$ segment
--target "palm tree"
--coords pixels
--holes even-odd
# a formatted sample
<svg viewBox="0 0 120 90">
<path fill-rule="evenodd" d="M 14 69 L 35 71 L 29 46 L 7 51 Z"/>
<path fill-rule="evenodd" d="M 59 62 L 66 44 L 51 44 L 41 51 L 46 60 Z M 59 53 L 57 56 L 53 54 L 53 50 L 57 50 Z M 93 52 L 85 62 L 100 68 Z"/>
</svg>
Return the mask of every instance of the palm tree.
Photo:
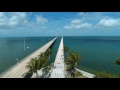
<svg viewBox="0 0 120 90">
<path fill-rule="evenodd" d="M 38 69 L 43 68 L 48 61 L 48 55 L 47 57 L 46 53 L 41 53 L 39 60 L 38 58 L 38 62 L 39 66 Z"/>
<path fill-rule="evenodd" d="M 120 65 L 120 59 L 118 59 L 114 62 L 118 65 Z"/>
<path fill-rule="evenodd" d="M 80 59 L 80 55 L 75 52 L 71 52 L 68 57 L 66 62 L 67 62 L 73 65 L 73 66 L 77 66 L 77 64 Z"/>
<path fill-rule="evenodd" d="M 75 52 L 71 52 L 68 56 L 67 60 L 66 58 L 66 64 L 67 62 L 70 66 L 71 64 L 71 69 L 72 71 L 71 76 L 75 77 L 74 76 L 74 72 L 75 73 L 77 67 L 77 63 L 78 63 L 80 59 L 80 55 Z"/>
<path fill-rule="evenodd" d="M 45 67 L 46 63 L 47 65 L 48 59 L 48 52 L 46 51 L 45 53 L 41 53 L 41 54 L 38 60 L 38 66 L 39 64 L 38 68 L 38 72 L 41 72 L 42 74 L 42 68 Z"/>
<path fill-rule="evenodd" d="M 38 77 L 38 70 L 40 70 L 45 66 L 48 61 L 48 58 L 45 53 L 41 53 L 40 57 L 38 59 L 36 58 L 32 58 L 30 61 L 30 63 L 29 61 L 26 67 L 28 69 L 30 69 L 29 72 L 28 72 L 24 74 L 31 73 L 36 74 L 37 79 Z"/>
<path fill-rule="evenodd" d="M 64 52 L 68 53 L 67 54 L 68 57 L 69 48 L 66 46 L 64 46 Z"/>
<path fill-rule="evenodd" d="M 49 48 L 46 52 L 46 56 L 50 57 L 49 58 L 50 61 L 50 59 L 51 49 Z"/>
<path fill-rule="evenodd" d="M 37 72 L 38 68 L 38 64 L 37 60 L 38 62 L 37 58 L 33 58 L 29 61 L 31 62 L 28 62 L 26 68 L 31 70 L 30 71 L 29 73 L 33 73 L 34 74 L 35 72 L 37 78 L 38 77 L 38 73 Z"/>
</svg>

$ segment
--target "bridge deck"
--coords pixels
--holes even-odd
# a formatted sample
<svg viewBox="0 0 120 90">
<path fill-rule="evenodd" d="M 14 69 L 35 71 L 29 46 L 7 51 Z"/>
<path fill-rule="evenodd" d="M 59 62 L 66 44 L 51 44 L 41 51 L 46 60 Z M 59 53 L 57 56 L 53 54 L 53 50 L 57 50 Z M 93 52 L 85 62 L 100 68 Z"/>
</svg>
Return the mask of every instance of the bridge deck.
<svg viewBox="0 0 120 90">
<path fill-rule="evenodd" d="M 63 42 L 63 38 L 62 36 L 61 40 L 57 54 L 55 60 L 54 65 L 54 69 L 52 71 L 50 78 L 65 78 L 65 77 L 64 70 L 65 72 L 64 68 L 65 70 L 64 59 L 64 49 Z"/>
<path fill-rule="evenodd" d="M 32 58 L 38 57 L 38 55 L 39 55 L 43 52 L 44 52 L 53 44 L 57 37 L 55 38 L 43 46 L 41 47 L 37 50 L 22 60 L 17 64 L 10 68 L 6 71 L 0 75 L 0 78 L 22 78 L 25 76 L 22 76 L 23 74 L 29 71 L 29 70 L 25 68 L 27 64 L 30 60 Z"/>
</svg>

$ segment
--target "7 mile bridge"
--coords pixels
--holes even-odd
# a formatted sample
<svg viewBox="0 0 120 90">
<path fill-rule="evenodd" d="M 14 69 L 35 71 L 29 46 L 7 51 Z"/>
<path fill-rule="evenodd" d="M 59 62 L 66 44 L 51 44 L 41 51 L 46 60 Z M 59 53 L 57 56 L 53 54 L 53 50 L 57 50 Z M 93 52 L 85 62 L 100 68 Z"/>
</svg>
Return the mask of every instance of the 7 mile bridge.
<svg viewBox="0 0 120 90">
<path fill-rule="evenodd" d="M 0 75 L 0 78 L 23 78 L 25 77 L 25 73 L 29 71 L 29 69 L 26 69 L 26 66 L 27 64 L 31 59 L 32 58 L 38 57 L 41 53 L 45 52 L 55 41 L 57 38 L 56 36 L 55 38 L 50 41 L 31 54 L 22 60 L 18 63 L 16 64 L 12 67 L 7 70 Z M 54 63 L 54 67 L 50 73 L 51 73 L 50 77 L 48 78 L 65 78 L 65 69 L 64 54 L 64 49 L 63 38 L 62 36 L 59 46 L 58 51 L 56 55 L 56 57 Z M 81 69 L 77 69 L 77 71 L 81 72 L 83 76 L 87 77 L 88 78 L 92 78 L 96 75 L 80 70 Z"/>
<path fill-rule="evenodd" d="M 41 47 L 37 50 L 25 58 L 15 65 L 4 72 L 0 75 L 0 78 L 22 78 L 26 75 L 23 75 L 30 70 L 25 68 L 27 67 L 26 66 L 27 64 L 30 60 L 32 58 L 38 57 L 41 53 L 45 52 L 55 41 L 57 38 L 56 36 L 54 39 L 48 42 L 48 43 Z"/>
</svg>

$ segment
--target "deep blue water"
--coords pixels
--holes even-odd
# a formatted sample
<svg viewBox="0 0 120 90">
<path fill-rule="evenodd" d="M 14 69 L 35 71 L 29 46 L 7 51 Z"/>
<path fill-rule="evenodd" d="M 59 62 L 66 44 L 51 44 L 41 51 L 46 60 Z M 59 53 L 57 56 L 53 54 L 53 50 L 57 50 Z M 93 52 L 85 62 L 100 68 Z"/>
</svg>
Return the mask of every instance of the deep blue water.
<svg viewBox="0 0 120 90">
<path fill-rule="evenodd" d="M 74 51 L 78 52 L 81 56 L 81 59 L 79 63 L 78 64 L 78 68 L 87 71 L 91 73 L 94 73 L 98 71 L 106 71 L 111 73 L 116 74 L 120 73 L 120 66 L 114 64 L 114 61 L 119 58 L 120 58 L 120 37 L 88 37 L 84 36 L 82 37 L 64 37 L 64 45 L 69 47 L 69 51 Z M 20 60 L 22 59 L 45 44 L 46 43 L 54 38 L 55 37 L 27 37 L 25 38 L 26 42 L 26 47 L 31 47 L 25 51 L 24 50 L 24 38 L 20 37 L 18 38 L 0 38 L 0 73 L 4 71 L 16 63 L 17 63 L 16 57 L 17 58 Z M 61 37 L 58 37 L 56 41 L 51 48 L 52 48 L 52 51 L 51 58 L 48 64 L 53 63 L 58 49 Z"/>
</svg>

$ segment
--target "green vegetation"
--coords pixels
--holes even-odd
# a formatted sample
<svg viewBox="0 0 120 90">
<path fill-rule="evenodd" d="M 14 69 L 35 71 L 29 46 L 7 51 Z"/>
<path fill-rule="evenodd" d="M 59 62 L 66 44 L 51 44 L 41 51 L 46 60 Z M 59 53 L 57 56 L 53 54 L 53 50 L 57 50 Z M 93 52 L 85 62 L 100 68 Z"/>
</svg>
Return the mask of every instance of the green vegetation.
<svg viewBox="0 0 120 90">
<path fill-rule="evenodd" d="M 64 51 L 67 55 L 68 57 L 69 48 L 66 46 L 64 46 Z"/>
<path fill-rule="evenodd" d="M 102 72 L 100 72 L 96 73 L 95 77 L 93 78 L 119 78 L 119 76 L 113 75 L 104 71 Z"/>
<path fill-rule="evenodd" d="M 64 76 L 67 78 L 86 78 L 86 77 L 82 75 L 83 74 L 78 71 L 75 71 L 75 75 L 74 76 L 68 75 Z"/>
<path fill-rule="evenodd" d="M 120 59 L 118 59 L 114 62 L 118 65 L 120 65 Z"/>
<path fill-rule="evenodd" d="M 28 69 L 30 69 L 29 73 L 36 73 L 36 77 L 38 77 L 38 72 L 37 74 L 38 66 L 37 58 L 32 58 L 30 61 L 30 63 L 29 61 L 26 67 Z"/>
<path fill-rule="evenodd" d="M 31 74 L 36 73 L 36 77 L 38 78 L 39 76 L 37 72 L 37 70 L 39 70 L 43 68 L 44 66 L 45 68 L 45 66 L 50 59 L 51 49 L 49 48 L 46 52 L 42 53 L 41 54 L 38 58 L 33 58 L 30 60 L 31 61 L 27 63 L 26 68 L 29 69 L 29 72 L 28 72 L 24 74 L 31 73 L 33 73 Z"/>
<path fill-rule="evenodd" d="M 70 55 L 69 53 L 67 60 L 66 58 L 66 63 L 70 63 L 69 64 L 73 66 L 71 67 L 76 67 L 78 62 L 79 62 L 80 58 L 80 55 L 78 53 L 74 52 L 70 52 Z"/>
<path fill-rule="evenodd" d="M 38 59 L 38 66 L 39 68 L 37 69 L 41 69 L 42 68 L 47 64 L 48 60 L 48 56 L 46 55 L 46 51 L 45 53 L 41 53 L 40 57 Z"/>
<path fill-rule="evenodd" d="M 120 65 L 120 59 L 117 59 L 115 62 L 115 64 Z M 119 73 L 119 77 L 120 79 L 120 75 Z"/>
<path fill-rule="evenodd" d="M 70 75 L 71 79 L 72 78 L 78 77 L 82 75 L 80 72 L 76 71 L 77 67 L 77 64 L 80 60 L 80 55 L 79 54 L 75 52 L 70 52 L 68 55 L 69 48 L 65 46 L 64 48 L 64 52 L 68 53 L 67 54 L 67 57 L 65 61 L 66 65 L 66 70 Z M 68 76 L 69 76 L 69 75 L 68 74 Z M 66 77 L 67 77 L 67 76 L 66 75 Z"/>
<path fill-rule="evenodd" d="M 52 52 L 51 51 L 50 47 L 46 52 L 46 56 L 49 57 L 49 61 L 50 60 L 50 56 Z"/>
<path fill-rule="evenodd" d="M 86 78 L 84 77 L 83 77 L 82 73 L 78 72 L 80 71 L 75 71 L 75 78 Z"/>
</svg>

